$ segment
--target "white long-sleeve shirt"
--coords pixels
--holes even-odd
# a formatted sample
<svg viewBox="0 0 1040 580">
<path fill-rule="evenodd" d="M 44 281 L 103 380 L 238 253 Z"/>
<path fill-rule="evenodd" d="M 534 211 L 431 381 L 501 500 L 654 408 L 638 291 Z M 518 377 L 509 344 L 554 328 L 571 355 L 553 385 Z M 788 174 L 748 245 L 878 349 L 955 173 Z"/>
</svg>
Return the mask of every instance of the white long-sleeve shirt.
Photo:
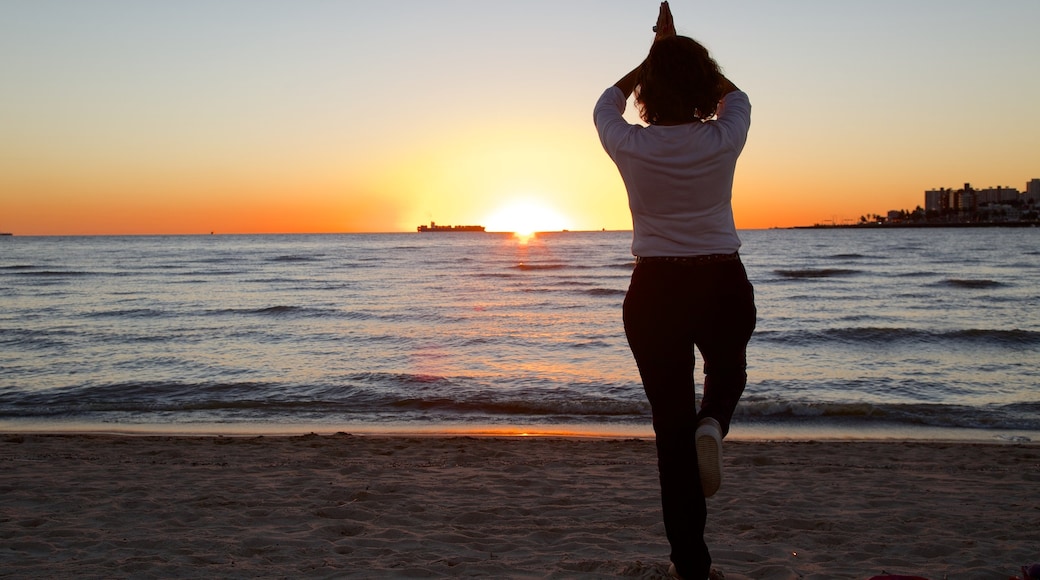
<svg viewBox="0 0 1040 580">
<path fill-rule="evenodd" d="M 731 200 L 736 161 L 744 146 L 750 125 L 751 106 L 747 94 L 734 90 L 723 97 L 714 120 L 670 126 L 629 124 L 622 116 L 626 106 L 626 98 L 620 89 L 612 86 L 601 95 L 594 109 L 594 119 L 603 147 L 617 166 L 627 189 L 633 224 L 632 253 L 637 256 L 693 256 L 735 253 L 741 245 L 734 223 Z"/>
</svg>

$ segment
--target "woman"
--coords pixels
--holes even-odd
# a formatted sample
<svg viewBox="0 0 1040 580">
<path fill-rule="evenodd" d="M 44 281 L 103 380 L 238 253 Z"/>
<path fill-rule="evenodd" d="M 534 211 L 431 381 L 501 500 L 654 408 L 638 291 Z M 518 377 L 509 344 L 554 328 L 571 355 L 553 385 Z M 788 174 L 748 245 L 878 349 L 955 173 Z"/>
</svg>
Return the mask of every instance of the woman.
<svg viewBox="0 0 1040 580">
<path fill-rule="evenodd" d="M 668 3 L 663 2 L 658 19 L 655 40 L 646 61 L 604 92 L 595 106 L 595 122 L 603 147 L 617 166 L 626 186 L 633 223 L 632 251 L 637 260 L 623 310 L 625 332 L 652 409 L 666 534 L 671 546 L 672 575 L 688 579 L 716 578 L 704 537 L 706 498 L 714 494 L 721 483 L 722 441 L 746 382 L 746 346 L 754 330 L 756 317 L 753 290 L 737 252 L 741 245 L 734 224 L 731 201 L 734 170 L 750 125 L 749 97 L 724 77 L 706 49 L 691 38 L 676 36 Z M 642 118 L 649 126 L 631 125 L 622 118 L 628 96 L 633 93 Z M 695 393 L 695 348 L 700 351 L 704 366 L 703 394 L 699 411 Z"/>
</svg>

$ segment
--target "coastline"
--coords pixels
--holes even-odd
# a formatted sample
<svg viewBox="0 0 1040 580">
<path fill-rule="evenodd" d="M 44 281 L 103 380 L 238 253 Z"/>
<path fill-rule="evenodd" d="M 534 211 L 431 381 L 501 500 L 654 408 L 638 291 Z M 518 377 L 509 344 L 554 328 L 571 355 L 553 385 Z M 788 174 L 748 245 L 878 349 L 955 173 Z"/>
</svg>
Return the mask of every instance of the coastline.
<svg viewBox="0 0 1040 580">
<path fill-rule="evenodd" d="M 910 222 L 888 223 L 880 224 L 876 223 L 836 224 L 817 224 L 806 226 L 795 226 L 786 229 L 867 229 L 869 230 L 884 229 L 936 228 L 1021 228 L 1040 227 L 1040 221 L 1015 221 L 1013 222 L 924 222 L 914 223 Z"/>
<path fill-rule="evenodd" d="M 330 436 L 345 432 L 367 437 L 438 437 L 511 438 L 638 439 L 651 440 L 655 437 L 649 420 L 645 423 L 514 423 L 430 422 L 286 423 L 230 422 L 114 423 L 75 421 L 7 420 L 0 420 L 0 434 L 80 434 L 84 436 L 185 437 L 271 437 Z M 758 442 L 909 442 L 913 441 L 975 444 L 980 443 L 1040 443 L 1040 431 L 1025 429 L 1009 429 L 925 426 L 881 421 L 843 422 L 807 419 L 781 422 L 735 421 L 727 441 Z"/>
<path fill-rule="evenodd" d="M 297 423 L 176 423 L 148 424 L 11 420 L 0 420 L 0 435 L 39 435 L 221 437 L 290 437 L 311 435 L 330 436 L 345 433 L 362 436 L 387 437 L 525 437 L 595 439 L 654 439 L 651 424 L 485 424 L 463 423 L 351 423 L 347 424 Z M 1032 430 L 948 428 L 877 422 L 854 425 L 831 422 L 806 420 L 798 422 L 749 423 L 735 422 L 727 441 L 759 442 L 953 442 L 970 444 L 1005 443 L 1040 443 L 1040 432 Z"/>
<path fill-rule="evenodd" d="M 602 578 L 609 577 L 664 578 L 668 554 L 659 512 L 655 454 L 652 440 L 565 437 L 359 436 L 342 433 L 333 435 L 235 437 L 0 434 L 4 550 L 0 562 L 9 577 L 302 577 L 327 578 L 387 576 L 414 577 Z M 709 503 L 708 539 L 716 564 L 730 580 L 867 578 L 884 572 L 920 575 L 933 580 L 950 577 L 1006 578 L 1039 557 L 1033 489 L 1040 480 L 1040 445 L 910 441 L 828 442 L 733 441 L 725 445 L 723 488 Z"/>
</svg>

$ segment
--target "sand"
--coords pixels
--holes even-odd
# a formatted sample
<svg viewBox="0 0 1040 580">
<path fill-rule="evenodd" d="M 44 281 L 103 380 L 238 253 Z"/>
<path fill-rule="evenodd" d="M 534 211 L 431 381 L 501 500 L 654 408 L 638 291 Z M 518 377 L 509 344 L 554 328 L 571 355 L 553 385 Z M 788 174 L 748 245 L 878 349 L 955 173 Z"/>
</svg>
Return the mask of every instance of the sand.
<svg viewBox="0 0 1040 580">
<path fill-rule="evenodd" d="M 0 578 L 413 578 L 465 576 L 487 578 L 661 578 L 666 573 L 668 549 L 661 524 L 653 442 L 639 439 L 366 436 L 210 437 L 0 434 Z M 738 442 L 726 443 L 724 484 L 710 503 L 708 544 L 727 579 L 865 579 L 882 573 L 919 575 L 933 580 L 977 578 L 1008 580 L 1023 565 L 1040 559 L 1040 446 L 1034 443 L 980 444 L 924 442 Z"/>
</svg>

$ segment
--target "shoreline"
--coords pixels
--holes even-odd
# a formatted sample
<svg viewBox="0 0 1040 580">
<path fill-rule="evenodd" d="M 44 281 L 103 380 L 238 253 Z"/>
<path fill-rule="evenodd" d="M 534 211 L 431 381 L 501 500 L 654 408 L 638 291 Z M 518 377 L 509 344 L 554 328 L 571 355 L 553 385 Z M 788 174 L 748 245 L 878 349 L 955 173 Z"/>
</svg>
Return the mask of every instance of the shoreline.
<svg viewBox="0 0 1040 580">
<path fill-rule="evenodd" d="M 609 439 L 638 439 L 653 440 L 654 435 L 651 425 L 631 424 L 535 424 L 519 425 L 497 424 L 435 423 L 422 424 L 410 423 L 385 424 L 363 423 L 333 424 L 303 423 L 199 423 L 121 424 L 90 422 L 51 422 L 0 420 L 0 435 L 85 435 L 207 437 L 289 437 L 309 435 L 329 436 L 343 434 L 380 437 L 467 437 Z M 726 441 L 762 442 L 923 442 L 1018 444 L 1040 444 L 1040 431 L 925 427 L 883 423 L 854 426 L 823 422 L 806 421 L 795 424 L 735 423 Z"/>
<path fill-rule="evenodd" d="M 944 222 L 898 223 L 889 223 L 881 224 L 871 223 L 863 224 L 859 223 L 853 224 L 820 224 L 797 226 L 792 226 L 786 229 L 899 229 L 926 228 L 992 228 L 996 227 L 1011 228 L 1031 228 L 1040 227 L 1040 221 L 1010 221 L 1008 222 Z"/>
<path fill-rule="evenodd" d="M 376 577 L 665 578 L 669 556 L 660 517 L 655 451 L 652 440 L 557 437 L 383 436 L 327 435 L 238 437 L 0 434 L 2 551 L 0 563 L 8 577 L 256 578 L 261 577 L 356 578 Z M 1040 448 L 1036 445 L 925 442 L 734 442 L 725 444 L 723 488 L 710 500 L 707 538 L 715 563 L 730 580 L 858 580 L 882 573 L 914 574 L 935 580 L 945 577 L 1006 578 L 1040 557 L 1033 491 L 1040 480 Z"/>
</svg>

